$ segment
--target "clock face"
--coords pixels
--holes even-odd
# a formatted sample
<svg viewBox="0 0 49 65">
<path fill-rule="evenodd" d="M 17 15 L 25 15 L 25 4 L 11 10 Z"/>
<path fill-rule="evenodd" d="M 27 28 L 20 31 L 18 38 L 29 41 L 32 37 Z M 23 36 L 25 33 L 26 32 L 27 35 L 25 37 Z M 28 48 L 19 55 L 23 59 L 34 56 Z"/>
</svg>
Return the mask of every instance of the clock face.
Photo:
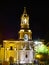
<svg viewBox="0 0 49 65">
<path fill-rule="evenodd" d="M 26 33 L 24 36 L 24 41 L 28 41 L 28 35 Z"/>
</svg>

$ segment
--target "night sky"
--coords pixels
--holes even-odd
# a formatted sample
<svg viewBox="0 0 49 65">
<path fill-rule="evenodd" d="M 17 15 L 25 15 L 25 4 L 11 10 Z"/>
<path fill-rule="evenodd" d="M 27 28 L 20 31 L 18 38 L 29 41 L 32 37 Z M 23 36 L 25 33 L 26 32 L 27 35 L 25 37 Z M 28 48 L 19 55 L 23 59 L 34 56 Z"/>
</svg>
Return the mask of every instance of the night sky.
<svg viewBox="0 0 49 65">
<path fill-rule="evenodd" d="M 26 7 L 28 15 L 29 15 L 30 19 L 29 24 L 30 22 L 30 28 L 32 31 L 32 38 L 34 39 L 38 39 L 38 38 L 42 39 L 49 40 L 49 13 L 48 8 L 49 10 L 48 5 L 48 1 L 35 1 L 29 0 L 31 1 L 27 0 L 29 1 L 25 0 L 27 1 L 23 0 L 25 1 L 21 0 L 18 2 L 18 0 L 12 0 L 14 1 L 9 0 L 11 1 L 7 0 L 8 1 L 3 0 L 5 1 L 0 2 L 0 40 L 7 39 L 17 39 L 18 37 L 18 32 L 20 29 L 20 18 L 23 12 L 24 7 Z"/>
</svg>

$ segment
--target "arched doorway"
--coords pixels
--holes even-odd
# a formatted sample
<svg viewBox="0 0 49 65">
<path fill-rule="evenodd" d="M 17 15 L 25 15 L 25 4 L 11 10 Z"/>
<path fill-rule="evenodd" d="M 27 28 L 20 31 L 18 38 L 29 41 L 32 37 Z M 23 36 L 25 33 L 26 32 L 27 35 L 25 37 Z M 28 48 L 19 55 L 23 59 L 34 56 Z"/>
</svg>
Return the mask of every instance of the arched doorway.
<svg viewBox="0 0 49 65">
<path fill-rule="evenodd" d="M 14 62 L 14 57 L 10 56 L 9 59 L 10 64 L 13 64 Z"/>
</svg>

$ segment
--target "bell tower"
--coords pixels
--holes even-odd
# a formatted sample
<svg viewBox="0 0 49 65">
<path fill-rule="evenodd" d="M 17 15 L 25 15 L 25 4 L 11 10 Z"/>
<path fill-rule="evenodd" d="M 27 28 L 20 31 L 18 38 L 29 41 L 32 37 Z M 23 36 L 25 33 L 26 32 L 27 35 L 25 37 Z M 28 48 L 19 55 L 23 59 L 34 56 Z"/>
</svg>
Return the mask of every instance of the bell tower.
<svg viewBox="0 0 49 65">
<path fill-rule="evenodd" d="M 24 11 L 21 17 L 21 25 L 20 23 L 21 28 L 19 32 L 19 39 L 22 40 L 26 41 L 31 40 L 32 40 L 32 33 L 30 29 L 29 28 L 29 17 L 26 11 L 26 7 L 24 7 Z"/>
<path fill-rule="evenodd" d="M 21 17 L 21 28 L 29 28 L 29 16 L 28 16 L 26 11 L 26 7 L 24 7 L 24 11 Z"/>
</svg>

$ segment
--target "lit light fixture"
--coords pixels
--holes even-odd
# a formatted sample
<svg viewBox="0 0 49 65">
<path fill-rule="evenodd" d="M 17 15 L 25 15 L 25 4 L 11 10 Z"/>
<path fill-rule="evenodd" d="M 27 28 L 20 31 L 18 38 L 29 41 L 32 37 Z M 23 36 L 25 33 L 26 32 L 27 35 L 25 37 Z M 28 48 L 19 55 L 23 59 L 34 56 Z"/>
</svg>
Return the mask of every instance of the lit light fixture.
<svg viewBox="0 0 49 65">
<path fill-rule="evenodd" d="M 28 32 L 31 32 L 31 30 L 28 30 Z"/>
<path fill-rule="evenodd" d="M 16 48 L 13 49 L 16 51 Z"/>
<path fill-rule="evenodd" d="M 37 45 L 40 44 L 42 44 L 42 42 L 38 41 L 33 42 Z"/>
<path fill-rule="evenodd" d="M 6 49 L 9 50 L 9 48 Z"/>
<path fill-rule="evenodd" d="M 16 58 L 14 58 L 14 61 L 16 61 Z"/>
<path fill-rule="evenodd" d="M 38 43 L 38 41 L 33 42 L 37 45 Z"/>
</svg>

